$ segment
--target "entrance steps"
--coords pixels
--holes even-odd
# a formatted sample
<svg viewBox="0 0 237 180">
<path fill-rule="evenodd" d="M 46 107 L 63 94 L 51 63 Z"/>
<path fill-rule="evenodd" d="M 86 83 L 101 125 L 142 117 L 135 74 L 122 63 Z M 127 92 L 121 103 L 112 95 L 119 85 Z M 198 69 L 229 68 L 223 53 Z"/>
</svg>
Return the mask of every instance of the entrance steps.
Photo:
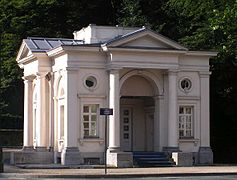
<svg viewBox="0 0 237 180">
<path fill-rule="evenodd" d="M 175 165 L 175 162 L 171 159 L 170 159 L 166 153 L 162 152 L 133 152 L 133 156 L 134 166 L 137 167 L 171 167 Z"/>
</svg>

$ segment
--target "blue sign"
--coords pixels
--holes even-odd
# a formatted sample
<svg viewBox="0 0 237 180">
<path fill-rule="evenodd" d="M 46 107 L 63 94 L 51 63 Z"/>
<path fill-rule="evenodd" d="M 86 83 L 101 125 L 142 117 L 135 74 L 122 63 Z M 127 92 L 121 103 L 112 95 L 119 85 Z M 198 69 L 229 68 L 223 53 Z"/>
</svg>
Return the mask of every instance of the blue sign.
<svg viewBox="0 0 237 180">
<path fill-rule="evenodd" d="M 100 108 L 100 115 L 113 115 L 113 109 L 107 108 Z"/>
</svg>

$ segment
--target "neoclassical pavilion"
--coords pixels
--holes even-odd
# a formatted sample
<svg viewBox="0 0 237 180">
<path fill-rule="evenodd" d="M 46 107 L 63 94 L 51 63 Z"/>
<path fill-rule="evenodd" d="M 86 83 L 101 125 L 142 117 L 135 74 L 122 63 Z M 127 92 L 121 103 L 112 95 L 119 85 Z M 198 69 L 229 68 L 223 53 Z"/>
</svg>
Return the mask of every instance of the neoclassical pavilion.
<svg viewBox="0 0 237 180">
<path fill-rule="evenodd" d="M 106 107 L 113 108 L 114 112 L 109 118 L 108 125 L 108 138 L 107 163 L 112 166 L 122 167 L 127 166 L 132 166 L 132 151 L 164 151 L 172 155 L 177 164 L 182 164 L 182 160 L 190 159 L 196 163 L 209 164 L 214 160 L 210 144 L 209 109 L 209 58 L 216 55 L 216 52 L 191 51 L 177 43 L 147 28 L 132 28 L 89 25 L 89 26 L 73 33 L 74 39 L 47 38 L 31 37 L 24 39 L 18 53 L 17 62 L 24 71 L 24 82 L 25 86 L 24 101 L 24 147 L 16 161 L 31 163 L 60 163 L 68 165 L 75 164 L 92 164 L 103 163 L 105 140 L 104 134 L 105 118 L 99 115 L 99 109 Z"/>
</svg>

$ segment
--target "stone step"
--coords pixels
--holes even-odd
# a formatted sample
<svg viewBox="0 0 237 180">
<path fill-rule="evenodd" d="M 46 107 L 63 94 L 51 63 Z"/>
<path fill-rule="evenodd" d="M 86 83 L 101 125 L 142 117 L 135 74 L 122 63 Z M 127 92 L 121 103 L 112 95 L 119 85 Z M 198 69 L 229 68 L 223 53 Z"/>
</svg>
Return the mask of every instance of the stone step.
<svg viewBox="0 0 237 180">
<path fill-rule="evenodd" d="M 176 164 L 171 160 L 168 157 L 164 152 L 133 152 L 133 156 L 134 164 L 139 167 L 170 167 Z"/>
</svg>

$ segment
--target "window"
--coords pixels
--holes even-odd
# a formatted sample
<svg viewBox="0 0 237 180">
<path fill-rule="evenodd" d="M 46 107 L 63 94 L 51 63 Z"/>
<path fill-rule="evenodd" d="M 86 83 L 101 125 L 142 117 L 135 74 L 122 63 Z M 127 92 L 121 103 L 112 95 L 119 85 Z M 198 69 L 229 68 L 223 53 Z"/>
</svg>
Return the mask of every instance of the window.
<svg viewBox="0 0 237 180">
<path fill-rule="evenodd" d="M 180 81 L 180 86 L 181 90 L 185 92 L 189 92 L 191 90 L 192 84 L 191 80 L 187 78 L 185 78 Z"/>
<path fill-rule="evenodd" d="M 85 79 L 85 83 L 86 87 L 90 89 L 91 90 L 95 88 L 97 84 L 97 80 L 94 76 L 90 76 Z"/>
<path fill-rule="evenodd" d="M 64 105 L 60 105 L 60 113 L 59 111 L 60 115 L 59 113 L 60 119 L 60 123 L 59 121 L 60 125 L 60 133 L 59 137 L 61 140 L 64 136 Z"/>
<path fill-rule="evenodd" d="M 92 105 L 84 105 L 83 108 L 83 121 L 82 119 L 83 125 L 83 133 L 84 138 L 92 137 L 96 137 L 98 136 L 97 129 L 97 120 L 99 116 L 98 115 L 98 110 L 99 105 L 95 104 L 90 104 Z"/>
<path fill-rule="evenodd" d="M 182 138 L 193 138 L 193 106 L 180 106 L 179 109 L 179 137 Z"/>
</svg>

